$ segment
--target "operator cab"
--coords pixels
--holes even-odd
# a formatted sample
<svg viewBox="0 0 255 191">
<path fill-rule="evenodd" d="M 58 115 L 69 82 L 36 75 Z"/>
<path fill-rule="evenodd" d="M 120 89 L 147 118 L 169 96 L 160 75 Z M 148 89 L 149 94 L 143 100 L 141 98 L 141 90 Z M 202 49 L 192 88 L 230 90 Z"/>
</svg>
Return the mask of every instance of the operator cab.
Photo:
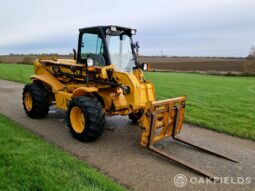
<svg viewBox="0 0 255 191">
<path fill-rule="evenodd" d="M 79 37 L 78 48 L 77 63 L 86 64 L 87 68 L 89 66 L 105 67 L 105 66 L 113 64 L 117 71 L 128 72 L 132 71 L 133 68 L 138 67 L 137 58 L 138 47 L 138 43 L 134 44 L 132 40 L 132 35 L 136 35 L 136 30 L 128 28 L 116 26 L 99 26 L 95 27 L 92 27 L 80 29 L 80 33 Z"/>
</svg>

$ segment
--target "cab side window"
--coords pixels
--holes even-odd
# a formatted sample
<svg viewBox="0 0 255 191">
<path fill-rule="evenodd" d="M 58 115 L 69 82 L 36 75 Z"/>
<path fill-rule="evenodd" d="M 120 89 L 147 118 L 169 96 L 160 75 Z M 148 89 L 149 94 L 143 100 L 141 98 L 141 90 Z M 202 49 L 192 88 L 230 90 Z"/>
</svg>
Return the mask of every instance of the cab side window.
<svg viewBox="0 0 255 191">
<path fill-rule="evenodd" d="M 104 67 L 105 65 L 104 50 L 104 46 L 102 38 L 96 33 L 92 33 L 86 32 L 82 35 L 81 52 L 81 57 L 84 61 L 85 60 L 88 58 L 92 58 L 94 61 L 94 65 Z"/>
</svg>

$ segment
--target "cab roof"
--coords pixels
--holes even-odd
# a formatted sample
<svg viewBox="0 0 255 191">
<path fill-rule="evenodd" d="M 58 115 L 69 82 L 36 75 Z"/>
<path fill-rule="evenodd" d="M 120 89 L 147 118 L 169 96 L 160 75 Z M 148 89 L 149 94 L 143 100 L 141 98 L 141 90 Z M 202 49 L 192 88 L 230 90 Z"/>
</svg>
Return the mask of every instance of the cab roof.
<svg viewBox="0 0 255 191">
<path fill-rule="evenodd" d="M 116 27 L 118 31 L 119 30 L 136 30 L 131 28 L 119 26 L 113 25 L 107 25 L 105 26 L 97 26 L 87 27 L 79 29 L 79 31 L 81 31 L 89 29 L 103 29 L 104 31 L 111 28 L 112 27 Z"/>
</svg>

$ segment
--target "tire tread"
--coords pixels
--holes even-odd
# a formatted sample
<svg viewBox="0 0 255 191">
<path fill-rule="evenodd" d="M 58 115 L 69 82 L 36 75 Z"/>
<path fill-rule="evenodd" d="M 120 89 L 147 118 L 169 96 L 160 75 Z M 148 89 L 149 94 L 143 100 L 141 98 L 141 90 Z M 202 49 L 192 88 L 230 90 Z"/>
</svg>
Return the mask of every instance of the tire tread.
<svg viewBox="0 0 255 191">
<path fill-rule="evenodd" d="M 96 97 L 86 96 L 78 96 L 80 97 L 73 98 L 69 103 L 67 114 L 67 125 L 74 138 L 84 142 L 89 142 L 95 140 L 100 137 L 103 133 L 105 126 L 106 121 L 104 112 L 101 104 Z M 83 112 L 85 116 L 86 122 L 86 126 L 83 132 L 79 134 L 74 131 L 71 124 L 70 119 L 70 115 L 71 109 L 75 106 L 76 106 L 80 107 Z"/>
</svg>

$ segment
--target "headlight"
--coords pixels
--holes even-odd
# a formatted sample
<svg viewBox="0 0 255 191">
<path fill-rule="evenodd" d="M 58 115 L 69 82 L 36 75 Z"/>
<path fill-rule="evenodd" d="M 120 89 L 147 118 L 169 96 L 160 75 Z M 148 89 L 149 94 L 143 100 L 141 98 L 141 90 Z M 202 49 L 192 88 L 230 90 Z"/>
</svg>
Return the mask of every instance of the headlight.
<svg viewBox="0 0 255 191">
<path fill-rule="evenodd" d="M 146 71 L 148 70 L 148 64 L 143 64 L 143 70 Z"/>
<path fill-rule="evenodd" d="M 111 26 L 111 30 L 112 32 L 116 32 L 117 30 L 117 28 L 113 26 Z"/>
<path fill-rule="evenodd" d="M 87 58 L 87 66 L 90 67 L 94 65 L 94 62 L 92 58 Z"/>
</svg>

